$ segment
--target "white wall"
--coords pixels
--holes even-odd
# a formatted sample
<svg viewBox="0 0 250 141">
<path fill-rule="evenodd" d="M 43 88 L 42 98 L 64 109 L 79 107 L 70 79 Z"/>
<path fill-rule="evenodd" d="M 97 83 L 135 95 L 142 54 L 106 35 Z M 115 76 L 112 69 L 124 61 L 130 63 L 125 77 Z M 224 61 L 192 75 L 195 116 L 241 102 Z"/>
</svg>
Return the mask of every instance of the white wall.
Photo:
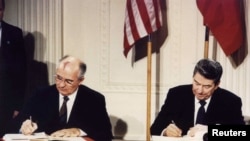
<svg viewBox="0 0 250 141">
<path fill-rule="evenodd" d="M 44 53 L 48 56 L 46 62 L 36 54 L 35 58 L 47 64 L 53 64 L 48 66 L 49 70 L 53 69 L 56 60 L 59 55 L 54 55 L 58 50 L 62 49 L 62 55 L 69 54 L 79 57 L 87 63 L 88 68 L 85 81 L 83 83 L 99 91 L 105 95 L 107 104 L 107 109 L 110 115 L 113 127 L 113 131 L 116 136 L 120 136 L 124 135 L 124 139 L 146 139 L 147 81 L 147 59 L 145 58 L 136 63 L 132 66 L 131 62 L 132 50 L 126 59 L 123 54 L 123 26 L 125 11 L 125 0 L 66 0 L 62 1 L 58 0 L 51 1 L 45 0 L 41 6 L 39 2 L 34 0 L 30 5 L 39 6 L 43 9 L 49 5 L 51 7 L 46 9 L 53 11 L 53 7 L 58 8 L 53 16 L 45 12 L 44 17 L 48 16 L 48 18 L 43 18 L 44 22 L 35 22 L 36 19 L 30 20 L 39 26 L 43 26 L 50 22 L 46 27 L 51 28 L 54 34 L 59 36 L 52 36 L 46 29 L 38 30 L 50 40 L 57 40 L 57 43 L 46 42 L 47 48 Z M 168 27 L 168 36 L 160 50 L 160 54 L 152 54 L 152 91 L 151 120 L 152 123 L 165 99 L 167 90 L 173 86 L 192 82 L 192 72 L 195 64 L 199 59 L 203 58 L 204 34 L 205 29 L 202 23 L 202 17 L 196 6 L 195 0 L 166 0 L 167 6 L 166 15 Z M 250 91 L 249 87 L 250 79 L 250 59 L 248 54 L 244 61 L 239 67 L 235 68 L 230 61 L 230 57 L 226 57 L 219 46 L 213 50 L 213 37 L 210 35 L 210 59 L 213 51 L 217 52 L 216 60 L 220 61 L 224 68 L 221 86 L 234 92 L 242 98 L 244 115 L 250 115 Z M 249 7 L 250 3 L 246 0 L 246 11 L 247 33 L 249 36 L 250 14 Z M 27 31 L 34 30 L 33 23 L 31 29 L 20 22 L 19 24 Z M 22 0 L 21 3 L 29 4 L 29 0 Z M 60 15 L 60 6 L 62 6 L 62 12 Z M 25 5 L 20 5 L 17 7 L 25 7 Z M 19 17 L 19 22 L 23 17 Z"/>
</svg>

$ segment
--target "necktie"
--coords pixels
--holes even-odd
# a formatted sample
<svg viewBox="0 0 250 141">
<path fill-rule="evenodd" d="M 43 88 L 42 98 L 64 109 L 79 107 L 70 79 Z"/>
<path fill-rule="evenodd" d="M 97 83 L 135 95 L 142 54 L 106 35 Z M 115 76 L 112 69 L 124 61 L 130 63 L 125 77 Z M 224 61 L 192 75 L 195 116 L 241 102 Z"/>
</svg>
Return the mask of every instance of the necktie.
<svg viewBox="0 0 250 141">
<path fill-rule="evenodd" d="M 200 102 L 199 102 L 201 105 L 198 111 L 196 120 L 196 124 L 205 124 L 205 120 L 204 122 L 205 116 L 205 110 L 204 105 L 206 104 L 205 100 L 200 100 Z"/>
<path fill-rule="evenodd" d="M 64 100 L 60 110 L 59 112 L 60 122 L 62 126 L 65 126 L 67 122 L 67 101 L 70 99 L 66 96 L 64 96 Z"/>
</svg>

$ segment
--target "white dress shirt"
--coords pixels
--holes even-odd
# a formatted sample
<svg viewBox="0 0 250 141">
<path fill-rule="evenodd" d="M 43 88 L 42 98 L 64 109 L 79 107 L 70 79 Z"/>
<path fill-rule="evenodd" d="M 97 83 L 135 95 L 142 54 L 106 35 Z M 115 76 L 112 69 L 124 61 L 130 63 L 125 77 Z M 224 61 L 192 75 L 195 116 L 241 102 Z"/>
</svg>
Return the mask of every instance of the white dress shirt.
<svg viewBox="0 0 250 141">
<path fill-rule="evenodd" d="M 194 125 L 196 122 L 197 114 L 199 109 L 201 105 L 199 102 L 200 100 L 199 101 L 196 97 L 195 99 L 195 110 L 194 115 L 195 119 L 194 120 Z M 206 102 L 205 106 L 204 104 L 205 111 L 206 113 L 207 109 L 207 108 L 211 99 L 211 97 L 205 100 Z"/>
<path fill-rule="evenodd" d="M 68 96 L 69 100 L 67 102 L 67 122 L 70 116 L 70 112 L 71 114 L 72 109 L 76 96 L 78 90 L 78 88 L 75 92 L 69 95 Z M 64 100 L 64 96 L 61 94 L 60 93 L 59 101 L 59 105 L 60 105 L 58 110 L 60 110 L 60 109 L 62 105 Z M 88 134 L 80 129 L 80 136 L 85 136 Z"/>
</svg>

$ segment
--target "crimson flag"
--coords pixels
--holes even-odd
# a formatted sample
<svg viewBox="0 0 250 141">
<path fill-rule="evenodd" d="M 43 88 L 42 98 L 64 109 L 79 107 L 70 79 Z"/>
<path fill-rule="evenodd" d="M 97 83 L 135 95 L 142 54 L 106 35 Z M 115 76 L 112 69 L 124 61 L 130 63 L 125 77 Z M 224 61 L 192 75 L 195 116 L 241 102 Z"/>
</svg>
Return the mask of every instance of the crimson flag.
<svg viewBox="0 0 250 141">
<path fill-rule="evenodd" d="M 230 55 L 240 48 L 243 45 L 244 41 L 244 20 L 242 19 L 244 14 L 242 14 L 243 5 L 242 0 L 196 0 L 198 9 L 199 9 L 203 17 L 205 27 L 206 26 L 208 26 L 214 36 L 222 48 L 222 49 L 226 55 L 226 56 Z"/>
<path fill-rule="evenodd" d="M 134 46 L 135 42 L 142 38 L 159 29 L 162 25 L 162 16 L 160 2 L 159 0 L 127 0 L 126 7 L 125 15 L 124 32 L 124 50 L 123 52 L 126 57 L 130 49 Z"/>
</svg>

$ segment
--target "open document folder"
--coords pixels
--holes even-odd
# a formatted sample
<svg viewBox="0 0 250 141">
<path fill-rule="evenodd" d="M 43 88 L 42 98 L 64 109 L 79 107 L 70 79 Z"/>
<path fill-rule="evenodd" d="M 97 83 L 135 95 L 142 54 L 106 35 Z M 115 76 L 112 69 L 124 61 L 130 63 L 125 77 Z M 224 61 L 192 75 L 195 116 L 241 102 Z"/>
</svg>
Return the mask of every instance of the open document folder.
<svg viewBox="0 0 250 141">
<path fill-rule="evenodd" d="M 158 136 L 152 136 L 152 141 L 203 141 L 203 137 L 205 133 L 206 132 L 201 131 L 199 132 L 197 132 L 196 135 L 192 137 L 188 135 L 186 135 L 182 137 L 174 137 Z"/>
<path fill-rule="evenodd" d="M 35 133 L 32 135 L 26 135 L 19 133 L 21 134 L 5 134 L 3 137 L 4 141 L 59 141 L 57 140 L 64 141 L 87 141 L 84 138 L 80 137 L 52 137 L 47 135 L 43 132 L 39 133 Z"/>
<path fill-rule="evenodd" d="M 152 141 L 204 141 L 200 138 L 190 137 L 186 136 L 182 137 L 173 137 L 159 136 L 152 136 Z"/>
</svg>

